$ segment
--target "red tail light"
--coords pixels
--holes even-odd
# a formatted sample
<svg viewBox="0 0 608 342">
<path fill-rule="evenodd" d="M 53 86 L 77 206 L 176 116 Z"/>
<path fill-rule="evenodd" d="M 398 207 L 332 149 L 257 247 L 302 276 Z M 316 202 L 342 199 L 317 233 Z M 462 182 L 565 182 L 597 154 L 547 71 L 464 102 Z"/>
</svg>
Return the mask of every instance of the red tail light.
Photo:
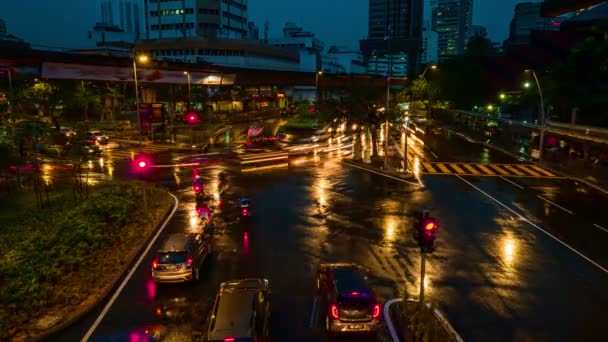
<svg viewBox="0 0 608 342">
<path fill-rule="evenodd" d="M 191 267 L 192 267 L 193 263 L 193 259 L 190 257 L 188 257 L 187 260 L 188 266 Z"/>
<path fill-rule="evenodd" d="M 225 339 L 224 337 L 224 342 L 234 342 L 235 340 L 235 338 L 233 337 L 226 337 Z"/>
<path fill-rule="evenodd" d="M 338 309 L 336 305 L 332 304 L 330 308 L 331 317 L 336 320 L 339 319 L 339 313 Z"/>
<path fill-rule="evenodd" d="M 194 190 L 195 192 L 199 192 L 200 190 L 200 186 L 196 185 L 198 186 L 194 186 Z"/>
<path fill-rule="evenodd" d="M 379 304 L 375 304 L 377 305 L 374 305 L 372 316 L 372 319 L 378 319 L 380 316 L 380 311 L 381 309 Z"/>
<path fill-rule="evenodd" d="M 154 260 L 152 264 L 152 268 L 155 269 L 159 268 L 158 267 L 158 263 L 157 260 Z"/>
<path fill-rule="evenodd" d="M 433 222 L 428 222 L 425 226 L 425 230 L 431 230 L 435 229 L 435 223 Z"/>
</svg>

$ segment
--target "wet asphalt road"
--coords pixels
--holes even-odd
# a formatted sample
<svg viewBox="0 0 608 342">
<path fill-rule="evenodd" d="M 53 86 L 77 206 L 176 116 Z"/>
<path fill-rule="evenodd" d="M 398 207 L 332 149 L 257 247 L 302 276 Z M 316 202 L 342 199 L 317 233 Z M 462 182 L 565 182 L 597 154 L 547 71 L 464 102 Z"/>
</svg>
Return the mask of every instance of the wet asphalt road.
<svg viewBox="0 0 608 342">
<path fill-rule="evenodd" d="M 594 226 L 608 227 L 607 199 L 588 187 L 563 179 L 433 176 L 422 176 L 427 188 L 423 189 L 343 166 L 336 152 L 289 168 L 241 175 L 233 163 L 213 163 L 203 170 L 212 193 L 217 175 L 221 170 L 229 173 L 228 189 L 221 195 L 224 207 L 216 212 L 216 247 L 212 258 L 203 266 L 202 281 L 192 285 L 155 285 L 150 278 L 151 253 L 146 257 L 93 334 L 95 341 L 135 341 L 158 332 L 162 341 L 200 340 L 206 329 L 205 320 L 210 302 L 223 280 L 246 277 L 267 277 L 272 285 L 272 338 L 277 341 L 313 341 L 327 339 L 320 329 L 318 317 L 311 317 L 314 295 L 314 276 L 320 262 L 346 261 L 357 262 L 370 270 L 374 287 L 382 301 L 401 295 L 405 291 L 416 298 L 419 284 L 419 253 L 413 238 L 409 210 L 431 208 L 440 225 L 437 251 L 427 259 L 426 297 L 440 307 L 464 339 L 470 341 L 547 341 L 602 340 L 608 329 L 603 323 L 608 303 L 608 276 L 600 267 L 608 268 L 608 261 L 604 247 L 608 241 L 608 233 Z M 192 229 L 194 198 L 190 188 L 191 169 L 174 167 L 154 170 L 151 179 L 174 190 L 180 201 L 179 209 L 162 235 Z M 441 161 L 513 162 L 509 158 L 454 137 L 437 136 L 428 146 Z M 235 224 L 234 200 L 245 191 L 252 199 L 256 218 L 249 224 Z M 75 341 L 81 339 L 99 314 L 101 307 L 52 340 Z M 597 264 L 593 264 L 544 233 L 539 228 L 553 234 Z M 156 158 L 170 164 L 178 155 L 160 152 Z M 496 199 L 535 225 L 499 205 L 479 190 Z M 538 197 L 540 195 L 563 208 L 557 207 Z"/>
</svg>

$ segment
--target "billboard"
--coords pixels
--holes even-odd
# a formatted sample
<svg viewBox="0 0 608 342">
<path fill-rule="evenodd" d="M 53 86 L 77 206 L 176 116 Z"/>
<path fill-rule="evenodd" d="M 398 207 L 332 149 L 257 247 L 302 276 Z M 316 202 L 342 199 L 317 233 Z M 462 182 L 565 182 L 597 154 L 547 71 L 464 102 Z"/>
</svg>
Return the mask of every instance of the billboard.
<svg viewBox="0 0 608 342">
<path fill-rule="evenodd" d="M 105 81 L 113 81 L 134 82 L 133 68 L 129 67 L 105 66 L 43 62 L 41 77 L 51 79 L 69 79 L 82 80 Z M 188 78 L 183 71 L 156 69 L 150 69 L 138 67 L 137 71 L 138 81 L 147 83 L 188 84 Z M 209 73 L 197 72 L 189 72 L 191 84 L 214 85 L 229 85 L 234 84 L 236 78 L 236 74 Z"/>
</svg>

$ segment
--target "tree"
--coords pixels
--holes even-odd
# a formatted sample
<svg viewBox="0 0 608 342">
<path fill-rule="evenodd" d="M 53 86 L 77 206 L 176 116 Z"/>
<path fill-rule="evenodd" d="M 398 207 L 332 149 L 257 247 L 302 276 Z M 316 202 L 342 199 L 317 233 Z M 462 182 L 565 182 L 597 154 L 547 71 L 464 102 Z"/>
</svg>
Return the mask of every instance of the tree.
<svg viewBox="0 0 608 342">
<path fill-rule="evenodd" d="M 101 97 L 96 90 L 91 82 L 81 81 L 79 85 L 76 90 L 73 102 L 76 106 L 76 107 L 81 109 L 83 113 L 83 119 L 88 122 L 89 119 L 89 110 L 96 110 L 98 111 L 102 109 Z"/>
<path fill-rule="evenodd" d="M 569 55 L 564 60 L 553 65 L 541 77 L 541 84 L 545 93 L 547 103 L 552 105 L 557 113 L 561 115 L 564 119 L 568 119 L 573 108 L 579 108 L 580 112 L 579 118 L 583 123 L 595 125 L 608 125 L 608 98 L 605 94 L 607 89 L 608 71 L 608 40 L 604 38 L 589 37 L 572 49 Z"/>
<path fill-rule="evenodd" d="M 22 98 L 25 101 L 34 105 L 39 113 L 43 116 L 49 115 L 50 111 L 59 100 L 56 95 L 58 90 L 56 86 L 48 82 L 43 81 L 36 79 L 34 84 L 28 87 L 23 91 Z"/>
</svg>

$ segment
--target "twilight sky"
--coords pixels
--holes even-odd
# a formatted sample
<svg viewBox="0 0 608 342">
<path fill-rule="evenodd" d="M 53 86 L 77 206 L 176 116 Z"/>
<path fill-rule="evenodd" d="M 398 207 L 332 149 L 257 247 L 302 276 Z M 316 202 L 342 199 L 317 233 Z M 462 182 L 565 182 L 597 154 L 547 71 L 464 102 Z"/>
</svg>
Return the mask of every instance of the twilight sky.
<svg viewBox="0 0 608 342">
<path fill-rule="evenodd" d="M 283 25 L 286 21 L 293 21 L 314 33 L 325 42 L 326 47 L 333 45 L 343 45 L 353 48 L 358 48 L 358 41 L 366 36 L 368 23 L 367 18 L 368 0 L 307 0 L 303 1 L 287 0 L 249 0 L 249 19 L 260 26 L 260 35 L 263 34 L 264 21 L 268 19 L 270 23 L 270 38 L 280 36 Z M 85 47 L 87 43 L 87 33 L 97 21 L 101 20 L 100 0 L 0 0 L 0 18 L 6 21 L 8 32 L 18 36 L 36 45 L 72 48 Z M 475 0 L 473 23 L 487 27 L 490 39 L 501 42 L 507 38 L 509 23 L 512 18 L 515 4 L 524 0 Z M 535 3 L 541 0 L 527 0 Z"/>
</svg>

